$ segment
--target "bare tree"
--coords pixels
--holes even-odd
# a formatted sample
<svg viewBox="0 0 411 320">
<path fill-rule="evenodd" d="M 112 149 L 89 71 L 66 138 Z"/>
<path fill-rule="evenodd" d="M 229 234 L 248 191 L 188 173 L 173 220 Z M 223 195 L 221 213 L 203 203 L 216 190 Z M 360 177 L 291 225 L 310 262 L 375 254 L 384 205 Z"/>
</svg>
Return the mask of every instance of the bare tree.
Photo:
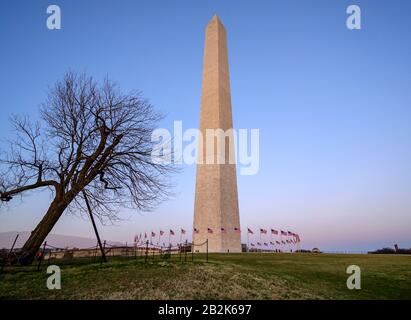
<svg viewBox="0 0 411 320">
<path fill-rule="evenodd" d="M 17 131 L 17 140 L 10 142 L 10 149 L 1 157 L 0 162 L 3 173 L 0 178 L 0 196 L 3 203 L 12 200 L 15 196 L 23 194 L 27 191 L 42 188 L 52 189 L 53 198 L 47 211 L 23 247 L 20 257 L 20 263 L 25 264 L 31 263 L 44 240 L 64 211 L 85 212 L 84 193 L 91 204 L 94 214 L 102 220 L 109 219 L 116 219 L 119 207 L 135 208 L 141 210 L 149 210 L 169 195 L 169 175 L 175 168 L 158 161 L 152 157 L 152 152 L 156 146 L 151 140 L 151 134 L 161 117 L 148 102 L 142 99 L 139 93 L 123 94 L 114 84 L 107 80 L 100 86 L 90 77 L 67 72 L 63 81 L 59 82 L 51 89 L 47 99 L 41 108 L 41 123 L 31 123 L 28 118 L 13 117 L 12 121 Z"/>
</svg>

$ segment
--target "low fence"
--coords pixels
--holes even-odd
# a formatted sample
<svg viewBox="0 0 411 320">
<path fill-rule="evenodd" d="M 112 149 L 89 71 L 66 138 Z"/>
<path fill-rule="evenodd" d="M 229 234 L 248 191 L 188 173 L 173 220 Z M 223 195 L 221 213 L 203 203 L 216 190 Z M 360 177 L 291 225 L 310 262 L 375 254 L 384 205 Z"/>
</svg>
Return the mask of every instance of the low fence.
<svg viewBox="0 0 411 320">
<path fill-rule="evenodd" d="M 145 262 L 155 261 L 194 262 L 197 255 L 197 258 L 200 254 L 195 252 L 195 248 L 202 247 L 202 258 L 208 262 L 208 239 L 202 243 L 198 244 L 186 241 L 173 246 L 160 246 L 147 242 L 143 244 L 131 246 L 118 246 L 107 244 L 105 240 L 101 249 L 98 244 L 92 247 L 79 249 L 75 249 L 61 248 L 51 245 L 46 242 L 38 252 L 32 266 L 39 270 L 45 265 L 64 263 L 93 263 L 98 262 L 103 263 L 111 258 L 120 259 L 132 259 L 141 260 Z M 0 255 L 1 268 L 0 273 L 8 266 L 18 265 L 18 257 L 19 249 L 14 250 L 13 249 Z"/>
</svg>

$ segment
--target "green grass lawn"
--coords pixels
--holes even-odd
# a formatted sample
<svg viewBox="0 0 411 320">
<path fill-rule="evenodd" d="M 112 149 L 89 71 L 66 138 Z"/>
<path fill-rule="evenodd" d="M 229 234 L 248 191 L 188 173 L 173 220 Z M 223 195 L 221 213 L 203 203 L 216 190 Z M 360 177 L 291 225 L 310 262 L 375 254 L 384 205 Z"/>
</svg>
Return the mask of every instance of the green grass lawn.
<svg viewBox="0 0 411 320">
<path fill-rule="evenodd" d="M 180 263 L 174 256 L 172 262 L 150 261 L 145 263 L 143 259 L 116 260 L 112 257 L 107 264 L 91 263 L 61 264 L 62 290 L 47 290 L 46 285 L 46 266 L 39 272 L 34 271 L 35 268 L 20 267 L 6 268 L 4 273 L 0 276 L 0 299 L 411 299 L 411 256 L 391 255 L 359 255 L 245 253 L 241 254 L 210 254 L 208 264 L 204 259 L 204 255 L 196 257 L 194 262 Z M 361 290 L 348 290 L 346 286 L 347 275 L 346 268 L 350 265 L 358 265 L 361 269 Z"/>
</svg>

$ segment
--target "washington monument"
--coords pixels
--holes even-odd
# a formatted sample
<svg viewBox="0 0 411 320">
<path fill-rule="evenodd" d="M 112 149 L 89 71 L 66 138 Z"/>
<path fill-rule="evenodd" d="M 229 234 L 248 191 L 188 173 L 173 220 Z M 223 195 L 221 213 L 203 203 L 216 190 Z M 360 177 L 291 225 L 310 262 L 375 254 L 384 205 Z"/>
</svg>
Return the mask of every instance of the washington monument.
<svg viewBox="0 0 411 320">
<path fill-rule="evenodd" d="M 229 160 L 234 158 L 234 143 L 229 74 L 228 55 L 225 29 L 219 18 L 215 15 L 206 27 L 204 57 L 200 119 L 200 131 L 203 135 L 199 140 L 198 159 L 196 180 L 193 241 L 197 244 L 203 243 L 208 238 L 208 251 L 213 252 L 241 252 L 239 212 L 236 173 L 236 165 Z M 224 131 L 225 135 L 221 140 L 215 136 L 211 139 L 207 138 L 210 132 Z M 206 247 L 202 246 L 193 248 L 197 251 L 205 251 Z M 214 145 L 209 149 L 209 139 Z"/>
</svg>

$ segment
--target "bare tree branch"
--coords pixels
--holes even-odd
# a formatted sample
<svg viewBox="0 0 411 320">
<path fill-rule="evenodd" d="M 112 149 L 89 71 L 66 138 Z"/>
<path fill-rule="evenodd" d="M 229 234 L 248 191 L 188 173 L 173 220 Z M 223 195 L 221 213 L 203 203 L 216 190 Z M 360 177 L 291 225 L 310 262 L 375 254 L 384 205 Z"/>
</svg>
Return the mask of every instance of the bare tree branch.
<svg viewBox="0 0 411 320">
<path fill-rule="evenodd" d="M 117 214 L 120 207 L 132 208 L 140 210 L 150 210 L 170 195 L 169 174 L 176 170 L 172 166 L 156 162 L 151 156 L 154 146 L 151 135 L 161 117 L 147 101 L 137 92 L 124 94 L 111 82 L 107 80 L 100 86 L 89 76 L 69 73 L 50 92 L 45 103 L 41 107 L 42 126 L 30 122 L 28 118 L 11 117 L 17 132 L 17 139 L 10 142 L 9 152 L 0 159 L 0 167 L 9 173 L 0 178 L 0 192 L 1 200 L 8 201 L 15 195 L 43 187 L 53 187 L 54 198 L 43 220 L 37 227 L 23 249 L 29 250 L 38 245 L 38 241 L 52 226 L 67 208 L 69 212 L 84 213 L 86 209 L 81 191 L 84 190 L 95 213 L 101 221 L 107 220 L 112 221 L 118 218 Z"/>
</svg>

